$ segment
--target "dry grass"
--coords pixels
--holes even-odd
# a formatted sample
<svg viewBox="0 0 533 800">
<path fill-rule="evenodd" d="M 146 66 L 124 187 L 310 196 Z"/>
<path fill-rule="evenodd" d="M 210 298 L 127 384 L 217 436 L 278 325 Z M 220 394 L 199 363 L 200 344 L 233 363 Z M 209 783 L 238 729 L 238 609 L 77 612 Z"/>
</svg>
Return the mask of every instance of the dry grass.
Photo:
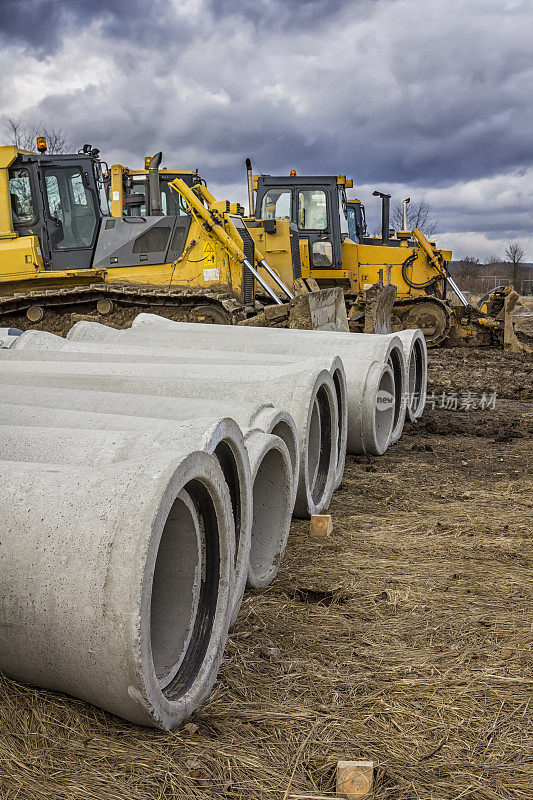
<svg viewBox="0 0 533 800">
<path fill-rule="evenodd" d="M 424 432 L 407 436 L 381 460 L 349 459 L 344 483 L 333 504 L 334 534 L 326 540 L 307 537 L 308 523 L 295 522 L 282 573 L 270 590 L 248 595 L 228 646 L 221 674 L 211 698 L 190 725 L 171 735 L 137 728 L 77 701 L 19 685 L 7 679 L 0 680 L 0 797 L 4 800 L 158 799 L 183 798 L 246 798 L 323 797 L 333 793 L 336 762 L 340 759 L 373 759 L 376 765 L 376 800 L 530 800 L 533 796 L 532 731 L 530 709 L 533 685 L 531 666 L 531 486 L 526 477 L 531 442 L 522 437 L 499 445 L 479 437 L 440 436 Z"/>
</svg>

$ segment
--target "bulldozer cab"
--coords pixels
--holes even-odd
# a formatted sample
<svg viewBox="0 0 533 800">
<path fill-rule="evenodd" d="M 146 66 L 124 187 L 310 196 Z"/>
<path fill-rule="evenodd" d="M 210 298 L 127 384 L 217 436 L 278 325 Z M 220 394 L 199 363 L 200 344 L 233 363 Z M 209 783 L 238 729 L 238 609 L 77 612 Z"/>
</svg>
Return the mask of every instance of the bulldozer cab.
<svg viewBox="0 0 533 800">
<path fill-rule="evenodd" d="M 88 268 L 91 264 L 103 214 L 108 214 L 102 171 L 97 151 L 86 145 L 80 153 L 69 155 L 47 155 L 43 153 L 30 153 L 10 147 L 0 149 L 7 152 L 0 154 L 0 169 L 7 170 L 9 210 L 14 236 L 38 236 L 44 268 L 48 270 L 56 270 Z"/>
<path fill-rule="evenodd" d="M 353 200 L 347 199 L 348 230 L 350 239 L 360 245 L 363 241 L 363 237 L 367 235 L 367 230 L 364 205 L 358 200 L 354 199 Z"/>
<path fill-rule="evenodd" d="M 310 269 L 318 270 L 343 269 L 341 243 L 349 234 L 348 206 L 345 189 L 354 183 L 344 176 L 302 176 L 276 177 L 268 175 L 254 176 L 254 182 L 257 193 L 255 206 L 257 218 L 264 220 L 288 219 L 296 225 L 299 238 L 308 241 Z"/>
<path fill-rule="evenodd" d="M 143 216 L 149 215 L 153 204 L 152 196 L 154 192 L 149 179 L 148 170 L 134 171 L 123 167 L 123 189 L 124 197 L 129 198 L 129 202 L 123 203 L 122 210 L 123 215 L 128 216 L 138 215 Z M 182 179 L 190 188 L 202 179 L 194 172 L 180 172 L 165 170 L 158 170 L 159 184 L 158 200 L 160 204 L 160 209 L 163 216 L 186 216 L 187 212 L 185 205 L 179 196 L 170 189 L 170 183 L 177 178 Z M 132 202 L 136 195 L 139 199 L 138 204 Z M 113 191 L 109 183 L 109 192 Z"/>
</svg>

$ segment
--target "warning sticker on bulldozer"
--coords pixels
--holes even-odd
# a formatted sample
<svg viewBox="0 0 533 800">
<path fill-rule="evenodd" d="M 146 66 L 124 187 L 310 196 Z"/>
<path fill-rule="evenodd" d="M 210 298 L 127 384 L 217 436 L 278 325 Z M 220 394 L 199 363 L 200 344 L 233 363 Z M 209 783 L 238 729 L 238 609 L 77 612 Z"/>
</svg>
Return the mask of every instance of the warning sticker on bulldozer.
<svg viewBox="0 0 533 800">
<path fill-rule="evenodd" d="M 206 267 L 215 266 L 215 249 L 214 244 L 206 240 L 203 244 L 203 262 Z"/>
<path fill-rule="evenodd" d="M 203 270 L 204 280 L 207 281 L 219 281 L 219 268 L 212 268 Z"/>
</svg>

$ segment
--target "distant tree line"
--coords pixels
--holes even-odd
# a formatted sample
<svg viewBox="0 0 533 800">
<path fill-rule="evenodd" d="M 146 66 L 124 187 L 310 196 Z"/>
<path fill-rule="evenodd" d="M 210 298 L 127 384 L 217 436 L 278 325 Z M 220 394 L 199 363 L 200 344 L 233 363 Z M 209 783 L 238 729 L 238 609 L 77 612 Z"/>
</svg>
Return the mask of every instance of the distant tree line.
<svg viewBox="0 0 533 800">
<path fill-rule="evenodd" d="M 525 261 L 525 251 L 519 242 L 513 241 L 508 244 L 504 257 L 492 255 L 482 260 L 472 256 L 467 256 L 452 265 L 452 269 L 462 289 L 476 293 L 484 293 L 496 285 L 505 284 L 512 284 L 518 292 L 531 293 L 533 289 L 531 282 L 533 270 Z"/>
</svg>

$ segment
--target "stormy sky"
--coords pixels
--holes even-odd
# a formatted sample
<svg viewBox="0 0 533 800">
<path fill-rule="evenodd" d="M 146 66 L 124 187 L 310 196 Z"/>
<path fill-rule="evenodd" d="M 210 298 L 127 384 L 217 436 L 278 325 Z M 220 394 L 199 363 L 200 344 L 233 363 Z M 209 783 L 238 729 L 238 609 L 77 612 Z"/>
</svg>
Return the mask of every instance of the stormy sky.
<svg viewBox="0 0 533 800">
<path fill-rule="evenodd" d="M 105 160 L 139 167 L 144 156 L 163 149 L 165 167 L 200 170 L 217 197 L 245 201 L 244 156 L 250 155 L 257 170 L 268 173 L 347 174 L 356 179 L 353 194 L 365 201 L 370 229 L 379 228 L 379 206 L 372 189 L 389 190 L 395 199 L 429 200 L 438 223 L 438 243 L 453 249 L 455 257 L 503 255 L 507 242 L 518 239 L 533 262 L 533 229 L 530 213 L 533 197 L 533 0 L 150 0 L 0 0 L 0 116 L 63 129 L 75 150 L 87 141 L 100 148 Z"/>
</svg>

